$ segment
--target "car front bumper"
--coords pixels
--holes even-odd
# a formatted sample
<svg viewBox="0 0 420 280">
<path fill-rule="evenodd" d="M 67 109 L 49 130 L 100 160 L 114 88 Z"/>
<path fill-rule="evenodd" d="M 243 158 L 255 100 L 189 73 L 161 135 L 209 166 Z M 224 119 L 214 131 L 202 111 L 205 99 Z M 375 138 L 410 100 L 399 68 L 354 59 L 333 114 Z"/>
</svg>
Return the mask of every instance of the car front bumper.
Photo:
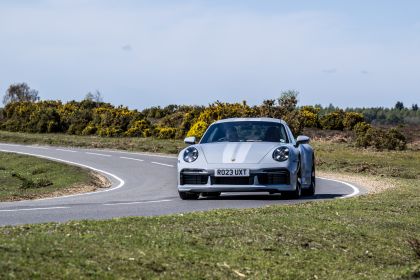
<svg viewBox="0 0 420 280">
<path fill-rule="evenodd" d="M 296 189 L 296 170 L 291 171 L 287 168 L 271 167 L 259 169 L 250 169 L 250 177 L 218 177 L 214 176 L 214 169 L 183 169 L 179 171 L 178 182 L 178 190 L 185 192 L 268 192 L 272 193 L 288 191 L 292 191 Z"/>
</svg>

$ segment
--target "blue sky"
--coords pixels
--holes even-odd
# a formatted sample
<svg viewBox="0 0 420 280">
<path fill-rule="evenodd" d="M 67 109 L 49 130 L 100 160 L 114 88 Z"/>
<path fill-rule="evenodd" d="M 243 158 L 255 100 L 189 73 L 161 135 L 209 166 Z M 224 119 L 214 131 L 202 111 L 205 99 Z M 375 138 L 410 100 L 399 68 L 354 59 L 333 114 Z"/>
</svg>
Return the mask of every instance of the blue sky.
<svg viewBox="0 0 420 280">
<path fill-rule="evenodd" d="M 409 105 L 420 102 L 420 1 L 287 1 L 237 0 L 179 1 L 175 0 L 125 1 L 74 0 L 51 1 L 43 0 L 24 1 L 0 0 L 0 93 L 3 94 L 11 83 L 26 82 L 32 87 L 38 90 L 42 99 L 81 100 L 87 92 L 99 90 L 106 101 L 139 109 L 151 106 L 173 104 L 207 104 L 216 100 L 235 102 L 246 100 L 251 104 L 259 104 L 265 99 L 277 98 L 281 91 L 291 89 L 299 91 L 300 105 L 313 104 L 348 106 L 393 106 L 398 99 Z"/>
</svg>

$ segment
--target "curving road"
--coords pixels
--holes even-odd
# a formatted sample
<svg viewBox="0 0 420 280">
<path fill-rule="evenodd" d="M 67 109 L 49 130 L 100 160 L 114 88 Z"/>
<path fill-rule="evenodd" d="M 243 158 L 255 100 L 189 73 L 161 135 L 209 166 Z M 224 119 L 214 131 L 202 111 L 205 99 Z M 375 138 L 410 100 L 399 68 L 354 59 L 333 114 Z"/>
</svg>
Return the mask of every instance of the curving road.
<svg viewBox="0 0 420 280">
<path fill-rule="evenodd" d="M 55 147 L 47 146 L 31 146 L 0 143 L 0 151 L 18 153 L 36 156 L 77 165 L 96 170 L 106 176 L 112 183 L 112 187 L 104 191 L 46 199 L 15 202 L 6 202 L 0 203 L 0 225 L 9 225 L 48 222 L 62 222 L 70 220 L 91 219 L 105 219 L 117 217 L 136 216 L 147 216 L 225 208 L 240 208 L 259 207 L 274 204 L 284 204 L 299 203 L 312 200 L 343 198 L 351 197 L 363 192 L 362 188 L 343 182 L 332 180 L 317 178 L 317 190 L 316 195 L 298 200 L 290 200 L 280 199 L 280 195 L 254 194 L 223 194 L 219 199 L 202 199 L 195 201 L 183 201 L 179 199 L 176 187 L 176 157 L 121 151 Z"/>
</svg>

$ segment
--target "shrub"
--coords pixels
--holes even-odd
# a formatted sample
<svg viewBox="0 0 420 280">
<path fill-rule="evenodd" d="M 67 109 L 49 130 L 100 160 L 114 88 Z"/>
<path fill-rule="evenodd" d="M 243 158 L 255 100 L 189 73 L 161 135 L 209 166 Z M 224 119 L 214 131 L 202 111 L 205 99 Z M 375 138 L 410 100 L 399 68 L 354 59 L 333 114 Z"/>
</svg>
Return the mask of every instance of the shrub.
<svg viewBox="0 0 420 280">
<path fill-rule="evenodd" d="M 337 110 L 335 111 L 330 113 L 325 115 L 326 116 L 321 117 L 320 122 L 322 129 L 333 130 L 343 130 L 344 126 L 343 124 L 344 116 L 344 112 L 341 110 Z"/>
<path fill-rule="evenodd" d="M 357 135 L 361 134 L 366 133 L 366 132 L 370 127 L 371 129 L 371 125 L 365 122 L 360 122 L 355 125 L 353 129 L 356 134 Z"/>
<path fill-rule="evenodd" d="M 291 130 L 293 134 L 293 135 L 297 136 L 297 135 L 301 134 L 301 133 L 303 129 L 303 122 L 301 122 L 300 117 L 299 111 L 295 110 L 295 111 L 290 112 L 283 116 L 282 119 L 287 123 Z"/>
<path fill-rule="evenodd" d="M 145 129 L 143 132 L 143 137 L 148 137 L 152 136 L 152 130 L 148 128 L 149 129 Z"/>
<path fill-rule="evenodd" d="M 58 122 L 53 120 L 50 120 L 48 123 L 47 128 L 47 132 L 49 133 L 60 132 L 60 127 Z"/>
<path fill-rule="evenodd" d="M 378 150 L 388 149 L 389 150 L 405 150 L 407 142 L 405 137 L 398 129 L 392 128 L 388 130 L 376 128 L 372 127 L 368 125 L 360 125 L 356 131 L 356 145 L 360 147 L 373 147 Z"/>
<path fill-rule="evenodd" d="M 160 139 L 174 139 L 176 134 L 177 129 L 168 127 L 164 127 L 162 128 L 157 128 L 157 137 Z"/>
<path fill-rule="evenodd" d="M 207 129 L 209 125 L 205 122 L 203 121 L 199 121 L 195 123 L 188 132 L 187 135 L 187 137 L 194 136 L 198 138 L 201 138 Z"/>
<path fill-rule="evenodd" d="M 374 146 L 375 144 L 376 130 L 370 126 L 368 127 L 364 127 L 359 130 L 356 133 L 356 146 L 367 148 L 367 147 Z"/>
<path fill-rule="evenodd" d="M 405 150 L 406 148 L 407 142 L 406 138 L 399 130 L 395 128 L 392 128 L 387 131 L 385 140 L 384 147 L 389 150 Z"/>
<path fill-rule="evenodd" d="M 194 124 L 197 117 L 198 117 L 197 112 L 186 112 L 188 113 L 184 113 L 183 120 L 177 133 L 176 138 L 180 139 L 187 135 L 189 131 Z"/>
<path fill-rule="evenodd" d="M 354 112 L 346 112 L 344 116 L 343 123 L 344 128 L 348 130 L 353 130 L 354 127 L 359 123 L 364 122 L 364 118 L 363 114 Z"/>
<path fill-rule="evenodd" d="M 79 135 L 96 135 L 108 137 L 117 137 L 121 136 L 134 137 L 145 137 L 154 136 L 164 138 L 175 138 L 180 139 L 188 135 L 193 135 L 200 138 L 211 123 L 221 119 L 237 117 L 272 117 L 286 121 L 294 134 L 298 135 L 304 127 L 320 127 L 324 129 L 349 130 L 359 128 L 358 124 L 363 121 L 363 115 L 359 112 L 364 112 L 367 120 L 371 120 L 373 115 L 377 119 L 384 118 L 391 118 L 393 113 L 402 120 L 412 117 L 415 122 L 418 112 L 406 109 L 402 110 L 395 110 L 383 109 L 345 113 L 332 106 L 324 109 L 320 106 L 309 106 L 297 107 L 298 93 L 294 91 L 285 91 L 278 99 L 266 100 L 259 106 L 250 106 L 244 101 L 240 103 L 226 103 L 218 101 L 206 107 L 202 106 L 169 105 L 165 107 L 154 107 L 145 109 L 141 112 L 121 106 L 116 107 L 110 104 L 89 98 L 80 102 L 72 101 L 63 104 L 59 101 L 23 102 L 11 102 L 0 110 L 0 128 L 11 131 L 44 133 L 57 132 Z M 324 114 L 321 118 L 321 109 Z"/>
<path fill-rule="evenodd" d="M 125 132 L 125 136 L 134 137 L 148 137 L 145 135 L 150 134 L 150 123 L 146 120 L 137 120 L 139 121 L 134 121 L 129 127 L 127 131 Z M 148 133 L 144 132 L 148 129 Z"/>
<path fill-rule="evenodd" d="M 303 127 L 318 127 L 319 125 L 319 121 L 317 113 L 312 111 L 305 108 L 301 108 L 300 112 L 299 110 L 299 116 L 300 122 L 301 122 Z"/>
<path fill-rule="evenodd" d="M 106 137 L 115 137 L 122 136 L 123 132 L 120 128 L 112 126 L 110 127 L 105 127 L 99 128 L 97 132 L 99 136 Z"/>
<path fill-rule="evenodd" d="M 84 135 L 93 135 L 97 132 L 97 128 L 93 124 L 89 124 L 83 129 L 81 134 Z"/>
<path fill-rule="evenodd" d="M 279 108 L 283 111 L 287 112 L 291 112 L 295 110 L 298 102 L 298 98 L 299 92 L 293 90 L 289 90 L 287 91 L 283 91 L 278 99 Z"/>
</svg>

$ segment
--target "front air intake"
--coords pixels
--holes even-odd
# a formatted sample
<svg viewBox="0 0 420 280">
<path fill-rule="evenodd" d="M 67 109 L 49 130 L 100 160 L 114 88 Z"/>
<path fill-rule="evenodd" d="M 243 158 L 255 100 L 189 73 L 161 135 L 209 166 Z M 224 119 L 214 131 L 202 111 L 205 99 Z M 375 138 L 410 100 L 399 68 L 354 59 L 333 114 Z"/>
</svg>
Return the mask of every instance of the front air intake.
<svg viewBox="0 0 420 280">
<path fill-rule="evenodd" d="M 262 173 L 258 174 L 258 180 L 260 184 L 265 185 L 286 185 L 290 184 L 290 174 L 288 170 L 284 169 L 267 169 L 262 171 Z"/>
</svg>

